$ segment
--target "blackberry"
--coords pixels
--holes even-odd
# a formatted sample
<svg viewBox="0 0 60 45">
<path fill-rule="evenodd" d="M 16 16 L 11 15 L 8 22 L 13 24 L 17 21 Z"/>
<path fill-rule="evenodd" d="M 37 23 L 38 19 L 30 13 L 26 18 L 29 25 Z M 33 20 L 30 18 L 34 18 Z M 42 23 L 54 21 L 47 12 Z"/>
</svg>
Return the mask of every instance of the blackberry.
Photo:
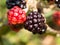
<svg viewBox="0 0 60 45">
<path fill-rule="evenodd" d="M 34 34 L 38 33 L 41 34 L 45 32 L 47 28 L 45 24 L 45 20 L 43 16 L 39 13 L 36 11 L 32 11 L 28 14 L 27 19 L 28 20 L 26 20 L 24 25 L 25 29 L 26 29 L 34 33 Z"/>
<path fill-rule="evenodd" d="M 6 3 L 7 8 L 10 9 L 14 7 L 14 6 L 18 6 L 23 9 L 27 8 L 26 7 L 26 1 L 24 0 L 7 0 Z"/>
<path fill-rule="evenodd" d="M 55 3 L 58 4 L 59 0 L 55 0 Z"/>
<path fill-rule="evenodd" d="M 60 1 L 59 0 L 55 0 L 55 4 L 56 3 L 58 8 L 60 8 Z"/>
</svg>

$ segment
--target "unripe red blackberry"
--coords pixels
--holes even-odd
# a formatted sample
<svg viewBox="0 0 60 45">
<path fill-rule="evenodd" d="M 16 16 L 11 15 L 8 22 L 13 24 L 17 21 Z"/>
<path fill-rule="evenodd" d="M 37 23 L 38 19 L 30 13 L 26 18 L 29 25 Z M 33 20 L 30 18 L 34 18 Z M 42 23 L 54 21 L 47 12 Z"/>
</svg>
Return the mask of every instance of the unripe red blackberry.
<svg viewBox="0 0 60 45">
<path fill-rule="evenodd" d="M 24 0 L 7 0 L 6 3 L 7 8 L 10 9 L 14 7 L 15 6 L 17 6 L 23 9 L 27 8 L 26 7 L 26 1 Z"/>
<path fill-rule="evenodd" d="M 53 20 L 56 25 L 60 26 L 60 11 L 55 11 L 57 12 L 54 12 L 53 16 Z"/>
<path fill-rule="evenodd" d="M 11 24 L 15 25 L 18 24 L 23 24 L 26 20 L 26 15 L 25 11 L 24 11 L 20 8 L 17 6 L 14 7 L 8 11 L 7 16 L 8 14 L 8 23 Z"/>
<path fill-rule="evenodd" d="M 46 28 L 45 21 L 45 20 L 43 16 L 36 11 L 33 11 L 29 13 L 27 17 L 27 20 L 25 22 L 25 26 L 24 24 L 25 29 L 26 29 L 34 33 L 38 33 L 41 34 L 45 32 L 47 27 Z"/>
</svg>

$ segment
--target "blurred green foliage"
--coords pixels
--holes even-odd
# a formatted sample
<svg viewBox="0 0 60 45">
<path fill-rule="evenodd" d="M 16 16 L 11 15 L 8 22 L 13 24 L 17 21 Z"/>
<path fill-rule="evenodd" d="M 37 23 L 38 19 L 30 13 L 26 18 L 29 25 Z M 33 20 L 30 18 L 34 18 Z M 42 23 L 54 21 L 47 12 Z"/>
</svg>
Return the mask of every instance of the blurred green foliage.
<svg viewBox="0 0 60 45">
<path fill-rule="evenodd" d="M 56 44 L 59 45 L 60 45 L 60 37 L 56 37 Z"/>
</svg>

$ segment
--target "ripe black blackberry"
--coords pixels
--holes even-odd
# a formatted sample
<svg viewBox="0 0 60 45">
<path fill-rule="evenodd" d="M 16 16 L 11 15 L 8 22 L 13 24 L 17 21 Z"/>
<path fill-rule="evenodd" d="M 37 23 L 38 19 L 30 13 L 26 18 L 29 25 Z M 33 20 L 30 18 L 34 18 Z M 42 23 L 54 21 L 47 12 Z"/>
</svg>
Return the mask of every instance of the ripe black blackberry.
<svg viewBox="0 0 60 45">
<path fill-rule="evenodd" d="M 55 0 L 56 5 L 59 1 L 60 0 Z"/>
<path fill-rule="evenodd" d="M 60 1 L 59 0 L 55 0 L 55 4 L 56 3 L 58 8 L 60 8 Z"/>
<path fill-rule="evenodd" d="M 26 7 L 26 1 L 24 0 L 7 0 L 6 3 L 7 8 L 10 9 L 14 7 L 15 6 L 17 6 L 23 9 L 27 8 Z"/>
<path fill-rule="evenodd" d="M 27 29 L 32 32 L 34 33 L 38 33 L 41 34 L 45 32 L 47 27 L 46 28 L 45 21 L 45 20 L 43 16 L 36 11 L 33 11 L 29 13 L 27 17 L 27 19 L 24 25 L 25 29 Z"/>
</svg>

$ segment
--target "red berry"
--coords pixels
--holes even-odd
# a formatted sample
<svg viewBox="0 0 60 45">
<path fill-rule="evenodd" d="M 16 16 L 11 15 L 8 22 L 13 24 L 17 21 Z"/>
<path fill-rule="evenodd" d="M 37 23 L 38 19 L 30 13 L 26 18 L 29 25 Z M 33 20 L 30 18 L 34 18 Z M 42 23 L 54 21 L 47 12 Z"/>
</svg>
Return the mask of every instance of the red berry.
<svg viewBox="0 0 60 45">
<path fill-rule="evenodd" d="M 23 24 L 24 23 L 26 19 L 26 15 L 25 11 L 24 11 L 20 8 L 17 6 L 14 7 L 8 11 L 8 20 L 9 24 L 13 24 L 14 25 L 19 24 Z"/>
<path fill-rule="evenodd" d="M 55 11 L 57 12 L 54 12 L 53 16 L 53 20 L 56 25 L 60 26 L 60 11 Z"/>
</svg>

